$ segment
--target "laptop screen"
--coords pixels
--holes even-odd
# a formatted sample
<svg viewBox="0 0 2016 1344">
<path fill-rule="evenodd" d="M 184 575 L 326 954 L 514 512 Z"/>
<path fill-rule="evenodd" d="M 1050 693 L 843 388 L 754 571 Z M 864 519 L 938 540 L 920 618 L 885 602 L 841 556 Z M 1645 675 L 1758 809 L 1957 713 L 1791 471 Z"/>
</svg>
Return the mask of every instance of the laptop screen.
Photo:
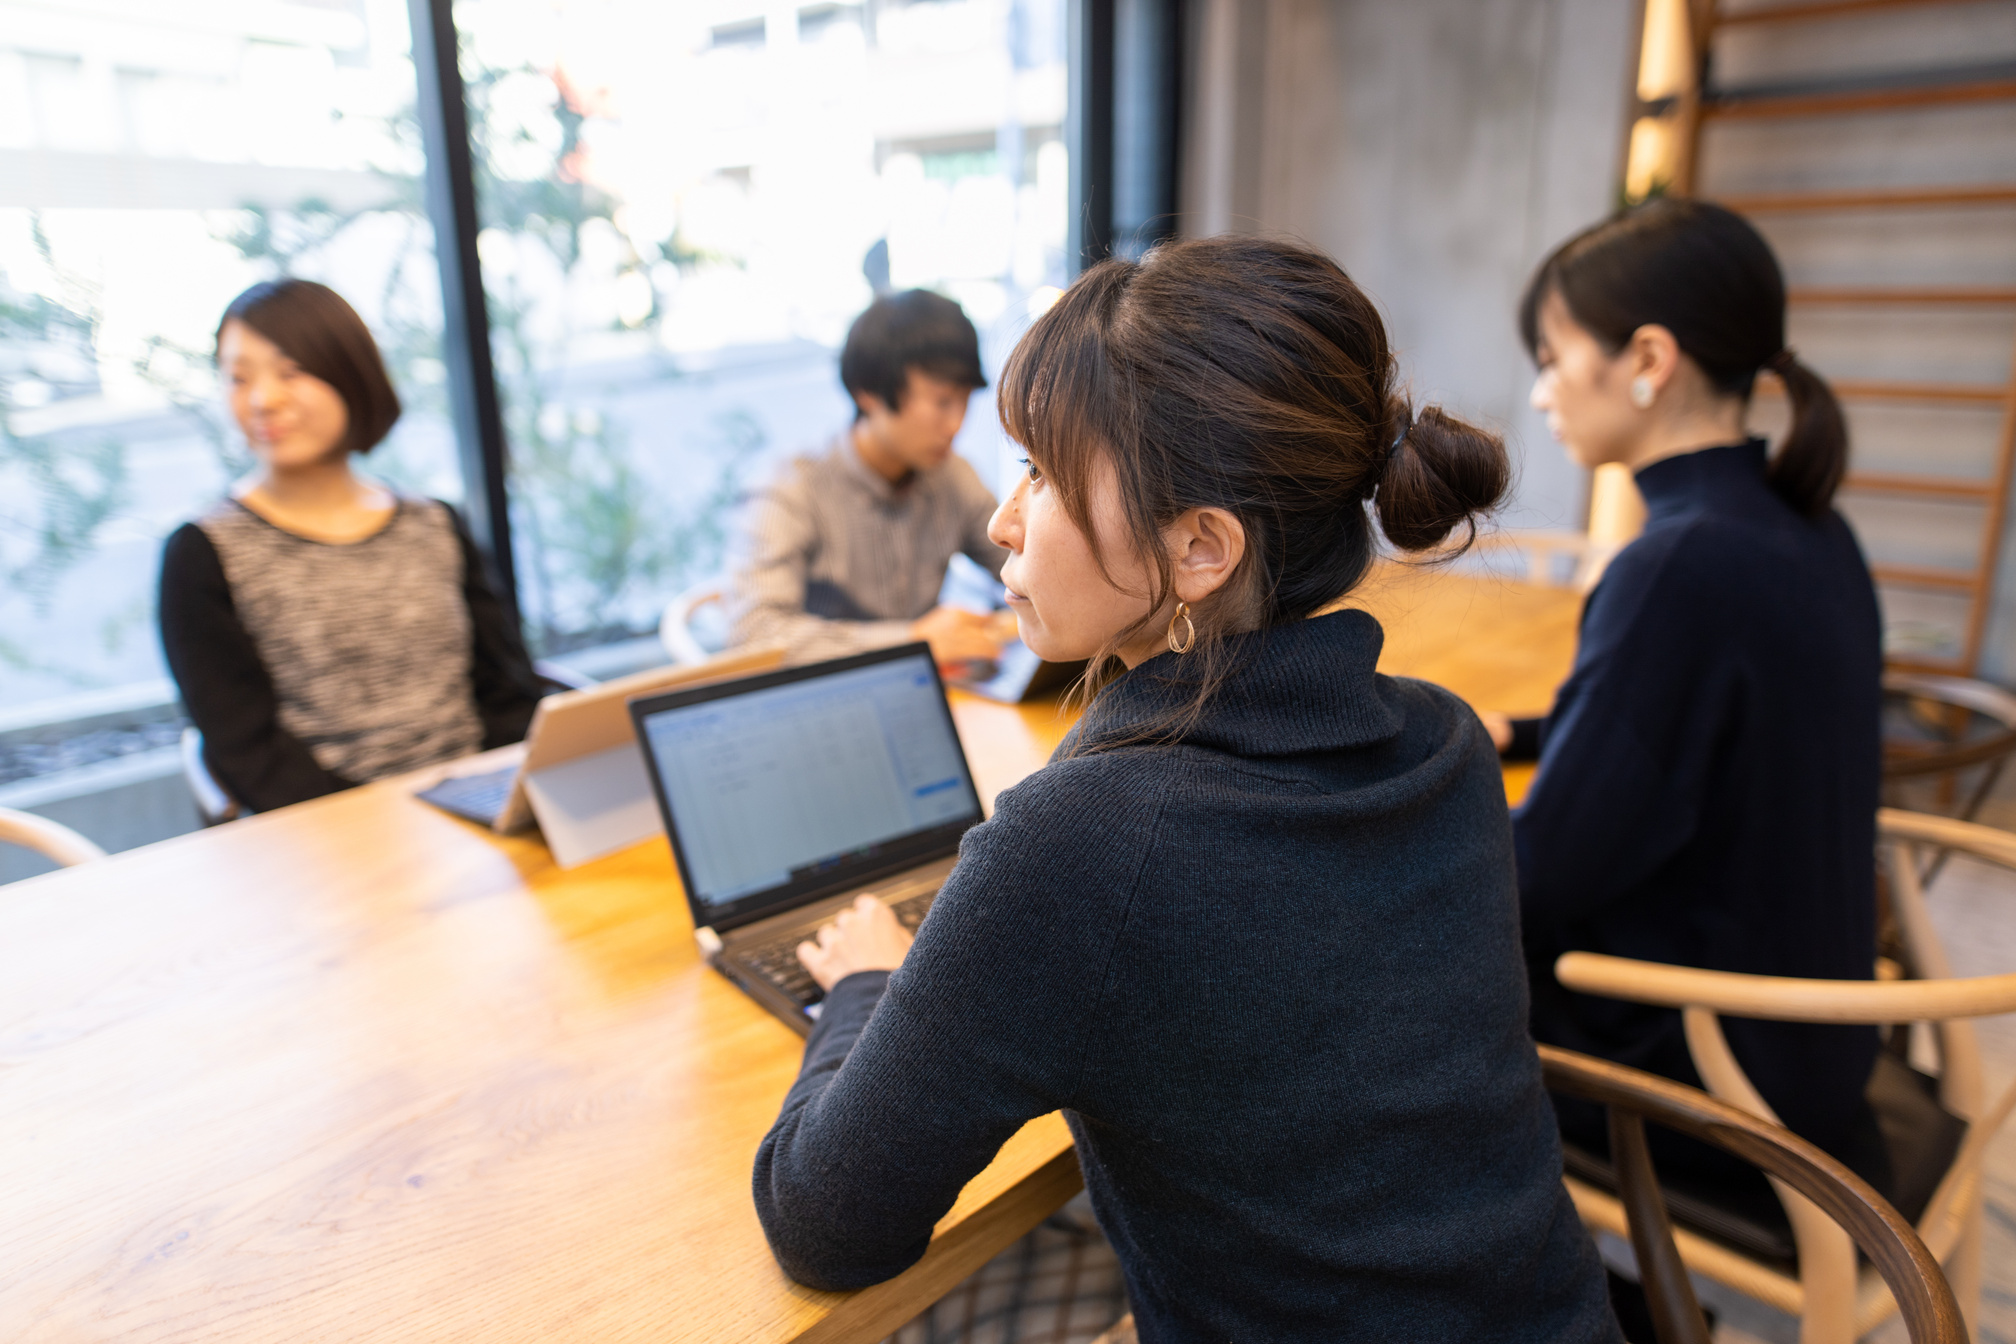
<svg viewBox="0 0 2016 1344">
<path fill-rule="evenodd" d="M 632 703 L 666 815 L 667 825 L 698 922 L 711 924 L 871 878 L 878 870 L 920 862 L 931 851 L 950 853 L 962 832 L 981 818 L 980 806 L 929 650 L 919 645 Z"/>
</svg>

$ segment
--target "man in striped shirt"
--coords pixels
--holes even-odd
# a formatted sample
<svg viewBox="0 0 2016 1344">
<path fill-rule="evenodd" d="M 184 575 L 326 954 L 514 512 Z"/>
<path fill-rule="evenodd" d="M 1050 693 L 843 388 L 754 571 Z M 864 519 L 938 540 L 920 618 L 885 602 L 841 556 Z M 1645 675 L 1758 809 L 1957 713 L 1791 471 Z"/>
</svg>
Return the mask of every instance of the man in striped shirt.
<svg viewBox="0 0 2016 1344">
<path fill-rule="evenodd" d="M 924 639 L 942 664 L 994 658 L 1014 629 L 1010 622 L 936 604 L 949 560 L 962 552 L 997 576 L 1007 555 L 985 535 L 996 501 L 971 465 L 951 452 L 972 392 L 986 385 L 975 330 L 956 303 L 928 291 L 914 290 L 880 298 L 854 322 L 841 353 L 840 376 L 857 409 L 855 422 L 818 453 L 795 458 L 754 502 L 728 595 L 736 644 L 783 644 L 791 662 L 808 662 Z"/>
</svg>

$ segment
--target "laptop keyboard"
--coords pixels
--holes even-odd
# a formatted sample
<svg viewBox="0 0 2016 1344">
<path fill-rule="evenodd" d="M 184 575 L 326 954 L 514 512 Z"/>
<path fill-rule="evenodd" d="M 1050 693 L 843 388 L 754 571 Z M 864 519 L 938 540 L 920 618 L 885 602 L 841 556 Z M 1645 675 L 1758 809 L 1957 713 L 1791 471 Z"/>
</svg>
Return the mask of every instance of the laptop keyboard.
<svg viewBox="0 0 2016 1344">
<path fill-rule="evenodd" d="M 772 942 L 734 950 L 728 956 L 738 965 L 758 975 L 799 1004 L 809 1005 L 822 1000 L 824 993 L 796 957 L 796 947 L 809 936 L 802 930 Z M 921 923 L 935 894 L 934 889 L 891 904 L 891 908 L 903 926 L 914 933 Z"/>
<path fill-rule="evenodd" d="M 447 778 L 416 796 L 454 814 L 488 825 L 494 824 L 509 798 L 518 768 L 513 764 L 500 770 L 479 774 Z"/>
</svg>

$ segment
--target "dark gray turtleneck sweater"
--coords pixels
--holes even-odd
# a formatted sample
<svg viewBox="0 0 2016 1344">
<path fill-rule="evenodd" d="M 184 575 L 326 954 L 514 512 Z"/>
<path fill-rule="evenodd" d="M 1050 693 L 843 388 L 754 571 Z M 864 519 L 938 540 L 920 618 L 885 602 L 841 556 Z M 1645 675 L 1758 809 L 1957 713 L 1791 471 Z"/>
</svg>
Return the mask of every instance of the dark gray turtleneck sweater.
<svg viewBox="0 0 2016 1344">
<path fill-rule="evenodd" d="M 1175 655 L 1155 658 L 1103 691 L 1052 764 L 1001 796 L 994 818 L 973 829 L 902 970 L 852 976 L 837 985 L 753 1175 L 756 1204 L 779 1261 L 800 1282 L 835 1289 L 877 1283 L 914 1263 L 962 1186 L 1028 1118 L 1065 1110 L 1100 1222 L 1119 1254 L 1143 1341 L 1618 1340 L 1599 1264 L 1561 1185 L 1557 1134 L 1527 1030 L 1508 819 L 1497 761 L 1473 714 L 1438 688 L 1374 675 L 1382 631 L 1369 615 L 1348 611 L 1249 636 L 1232 675 L 1179 747 L 1127 743 L 1194 689 Z"/>
</svg>

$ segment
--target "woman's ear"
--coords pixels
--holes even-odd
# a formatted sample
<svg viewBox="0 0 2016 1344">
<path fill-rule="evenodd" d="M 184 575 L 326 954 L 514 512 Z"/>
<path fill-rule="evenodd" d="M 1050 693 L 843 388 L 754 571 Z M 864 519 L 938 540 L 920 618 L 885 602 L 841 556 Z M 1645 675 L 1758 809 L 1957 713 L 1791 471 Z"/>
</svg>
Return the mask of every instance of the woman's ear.
<svg viewBox="0 0 2016 1344">
<path fill-rule="evenodd" d="M 1624 353 L 1629 365 L 1628 374 L 1631 378 L 1645 377 L 1655 393 L 1664 391 L 1679 369 L 1682 355 L 1678 341 L 1669 328 L 1659 324 L 1646 324 L 1635 330 Z"/>
<path fill-rule="evenodd" d="M 1189 509 L 1165 528 L 1172 562 L 1174 595 L 1181 601 L 1196 605 L 1227 584 L 1243 558 L 1247 540 L 1242 523 L 1230 511 L 1215 506 Z"/>
</svg>

